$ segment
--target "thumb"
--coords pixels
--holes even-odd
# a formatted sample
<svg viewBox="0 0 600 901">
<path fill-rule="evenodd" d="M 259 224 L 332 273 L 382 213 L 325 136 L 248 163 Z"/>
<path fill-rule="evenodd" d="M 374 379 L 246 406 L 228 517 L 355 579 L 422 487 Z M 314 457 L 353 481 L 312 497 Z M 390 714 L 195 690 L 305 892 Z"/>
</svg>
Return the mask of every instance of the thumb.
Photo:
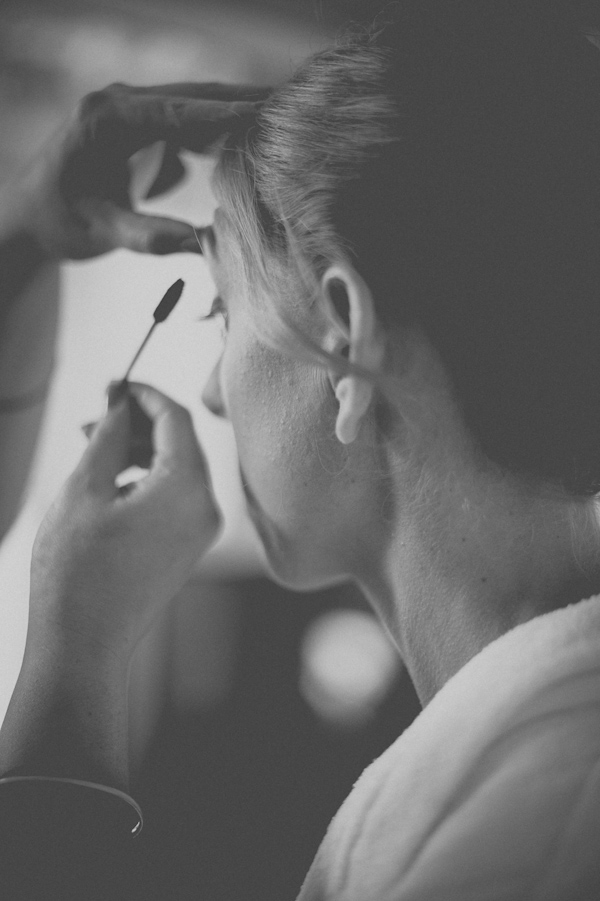
<svg viewBox="0 0 600 901">
<path fill-rule="evenodd" d="M 93 432 L 88 445 L 74 474 L 84 476 L 87 485 L 92 491 L 113 497 L 119 494 L 115 484 L 116 477 L 127 468 L 131 435 L 129 406 L 125 396 L 109 408 L 104 418 L 100 420 Z"/>
</svg>

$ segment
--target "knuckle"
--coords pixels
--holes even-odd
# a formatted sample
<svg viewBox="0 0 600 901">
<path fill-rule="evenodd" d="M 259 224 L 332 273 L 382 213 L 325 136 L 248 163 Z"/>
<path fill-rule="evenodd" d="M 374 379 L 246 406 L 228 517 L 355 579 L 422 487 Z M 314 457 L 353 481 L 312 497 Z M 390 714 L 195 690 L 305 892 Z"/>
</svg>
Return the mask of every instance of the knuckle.
<svg viewBox="0 0 600 901">
<path fill-rule="evenodd" d="M 131 86 L 123 82 L 113 82 L 107 86 L 104 90 L 106 92 L 113 95 L 121 95 L 132 90 Z"/>
<path fill-rule="evenodd" d="M 105 90 L 100 90 L 92 92 L 84 97 L 80 102 L 79 107 L 79 115 L 80 119 L 85 120 L 95 117 L 100 112 L 105 110 L 107 105 L 111 102 Z"/>
<path fill-rule="evenodd" d="M 105 115 L 115 108 L 116 104 L 129 89 L 127 85 L 119 82 L 115 82 L 102 89 L 91 92 L 84 97 L 80 102 L 78 110 L 80 119 L 84 121 Z"/>
</svg>

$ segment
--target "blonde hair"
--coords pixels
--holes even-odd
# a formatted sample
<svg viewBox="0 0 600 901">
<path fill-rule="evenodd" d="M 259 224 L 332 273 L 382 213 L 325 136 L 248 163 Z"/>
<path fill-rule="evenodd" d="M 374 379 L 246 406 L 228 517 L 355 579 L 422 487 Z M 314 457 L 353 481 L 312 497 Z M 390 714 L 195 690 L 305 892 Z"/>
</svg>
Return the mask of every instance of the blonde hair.
<svg viewBox="0 0 600 901">
<path fill-rule="evenodd" d="M 532 0 L 405 0 L 385 26 L 349 32 L 331 48 L 314 56 L 265 102 L 248 134 L 232 136 L 223 147 L 215 178 L 217 192 L 238 240 L 250 294 L 271 299 L 259 321 L 264 339 L 347 370 L 344 358 L 332 360 L 293 324 L 276 298 L 284 296 L 299 309 L 313 304 L 320 277 L 330 263 L 350 259 L 370 287 L 383 326 L 418 326 L 440 355 L 468 429 L 486 457 L 511 472 L 556 483 L 577 494 L 594 494 L 600 487 L 600 357 L 595 336 L 600 332 L 598 225 L 600 218 L 600 73 L 598 50 L 582 37 L 572 17 L 573 3 L 540 4 Z"/>
</svg>

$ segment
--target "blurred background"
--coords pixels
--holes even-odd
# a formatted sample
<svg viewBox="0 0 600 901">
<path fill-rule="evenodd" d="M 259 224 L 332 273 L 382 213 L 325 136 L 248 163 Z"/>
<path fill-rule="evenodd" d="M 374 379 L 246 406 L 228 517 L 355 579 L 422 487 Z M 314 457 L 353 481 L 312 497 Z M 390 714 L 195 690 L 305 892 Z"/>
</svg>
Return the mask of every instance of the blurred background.
<svg viewBox="0 0 600 901">
<path fill-rule="evenodd" d="M 58 361 L 40 443 L 20 517 L 0 548 L 0 716 L 4 715 L 21 661 L 27 620 L 28 572 L 32 541 L 42 516 L 85 447 L 80 425 L 99 417 L 108 380 L 121 376 L 151 321 L 152 310 L 168 286 L 180 276 L 187 282 L 182 301 L 151 342 L 134 373 L 189 407 L 208 457 L 217 497 L 227 519 L 223 537 L 138 651 L 131 683 L 131 748 L 135 795 L 145 809 L 146 825 L 141 840 L 157 866 L 128 877 L 127 898 L 146 898 L 151 883 L 164 899 L 293 899 L 331 818 L 363 768 L 398 736 L 419 710 L 413 689 L 392 647 L 357 590 L 349 586 L 309 595 L 286 592 L 265 579 L 257 542 L 245 514 L 230 428 L 201 408 L 199 393 L 220 352 L 219 327 L 197 319 L 208 310 L 214 290 L 201 258 L 192 255 L 157 259 L 118 251 L 103 259 L 64 265 Z M 199 80 L 276 84 L 286 78 L 303 58 L 328 43 L 347 19 L 369 19 L 382 3 L 286 0 L 242 3 L 195 0 L 50 0 L 3 0 L 0 11 L 0 181 L 9 180 L 68 115 L 83 95 L 116 80 L 136 84 Z M 202 225 L 210 222 L 214 204 L 209 185 L 211 161 L 189 158 L 186 183 L 146 207 Z"/>
</svg>

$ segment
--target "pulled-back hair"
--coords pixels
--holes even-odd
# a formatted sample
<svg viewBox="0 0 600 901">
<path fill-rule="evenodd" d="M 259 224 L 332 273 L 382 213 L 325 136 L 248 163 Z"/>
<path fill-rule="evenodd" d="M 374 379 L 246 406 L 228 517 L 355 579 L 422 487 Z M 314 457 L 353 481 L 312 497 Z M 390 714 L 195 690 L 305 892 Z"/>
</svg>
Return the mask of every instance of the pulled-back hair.
<svg viewBox="0 0 600 901">
<path fill-rule="evenodd" d="M 314 56 L 264 104 L 250 133 L 230 139 L 223 150 L 216 177 L 220 199 L 236 229 L 250 282 L 263 281 L 265 288 L 292 266 L 309 290 L 332 261 L 349 258 L 371 288 L 380 320 L 391 326 L 419 326 L 436 349 L 445 365 L 466 424 L 486 457 L 513 473 L 558 484 L 578 495 L 600 491 L 600 50 L 585 34 L 587 22 L 574 19 L 575 5 L 516 0 L 422 0 L 396 4 L 392 21 L 346 34 L 331 48 Z"/>
</svg>

